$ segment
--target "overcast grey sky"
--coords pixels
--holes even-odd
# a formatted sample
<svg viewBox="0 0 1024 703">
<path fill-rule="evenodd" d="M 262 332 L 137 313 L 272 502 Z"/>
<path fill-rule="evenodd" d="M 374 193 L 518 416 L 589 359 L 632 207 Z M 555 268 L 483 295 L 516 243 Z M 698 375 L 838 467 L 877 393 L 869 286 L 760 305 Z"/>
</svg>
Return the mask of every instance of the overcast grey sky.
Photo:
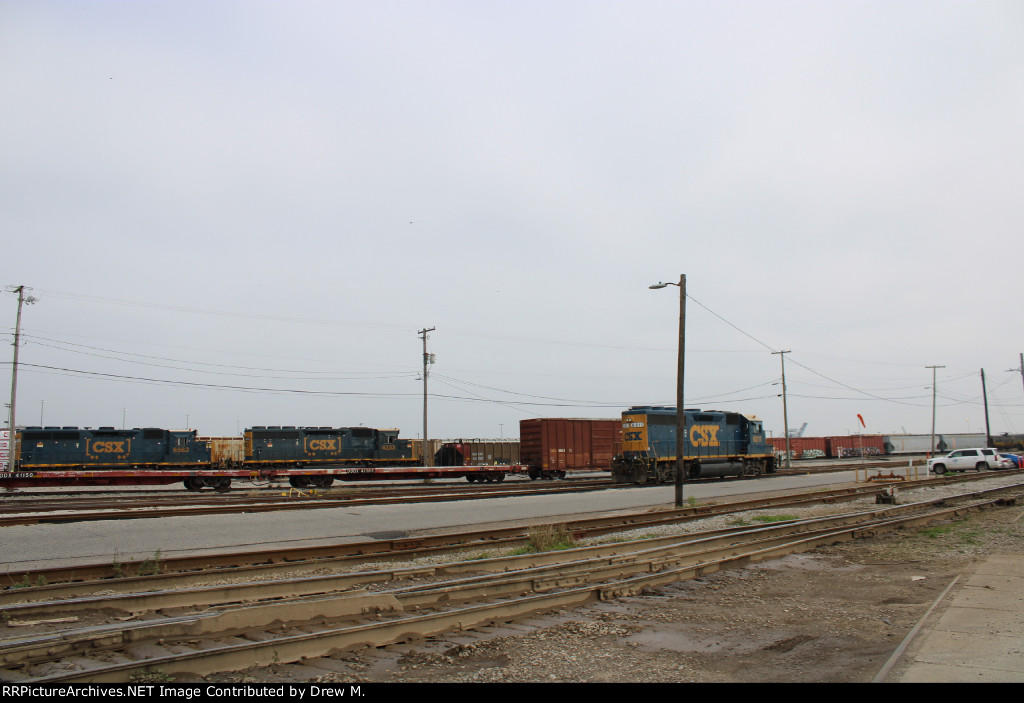
<svg viewBox="0 0 1024 703">
<path fill-rule="evenodd" d="M 648 285 L 688 275 L 686 405 L 756 414 L 774 434 L 783 433 L 779 349 L 786 354 L 789 424 L 813 436 L 856 432 L 860 413 L 870 432 L 930 432 L 932 364 L 938 369 L 938 432 L 984 431 L 980 370 L 985 368 L 992 432 L 1024 432 L 1024 386 L 1017 368 L 1024 343 L 1020 313 L 1024 168 L 1024 5 L 1018 1 L 368 0 L 222 1 L 0 0 L 0 228 L 0 284 L 30 286 L 38 301 L 24 310 L 18 394 L 18 424 L 192 427 L 207 435 L 230 435 L 251 425 L 398 426 L 408 438 L 422 434 L 421 343 L 416 330 L 431 327 L 430 436 L 517 437 L 519 420 L 534 417 L 615 417 L 632 404 L 674 404 L 679 289 L 649 290 Z M 1 296 L 5 348 L 11 351 L 17 297 Z"/>
</svg>

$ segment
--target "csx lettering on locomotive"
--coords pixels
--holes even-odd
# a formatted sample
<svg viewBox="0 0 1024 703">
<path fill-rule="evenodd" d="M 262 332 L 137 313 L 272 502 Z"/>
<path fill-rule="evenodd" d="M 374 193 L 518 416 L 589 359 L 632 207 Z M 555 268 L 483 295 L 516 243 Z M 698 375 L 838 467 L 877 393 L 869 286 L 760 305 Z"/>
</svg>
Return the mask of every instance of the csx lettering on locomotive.
<svg viewBox="0 0 1024 703">
<path fill-rule="evenodd" d="M 720 428 L 718 425 L 696 425 L 691 427 L 689 435 L 691 443 L 695 446 L 700 447 L 719 447 L 720 443 L 717 436 Z"/>
<path fill-rule="evenodd" d="M 312 439 L 314 440 L 309 440 L 308 447 L 311 451 L 337 451 L 337 439 Z"/>
<path fill-rule="evenodd" d="M 95 453 L 107 453 L 122 454 L 128 451 L 125 447 L 126 441 L 99 441 L 97 442 L 92 442 L 91 445 L 90 450 Z"/>
</svg>

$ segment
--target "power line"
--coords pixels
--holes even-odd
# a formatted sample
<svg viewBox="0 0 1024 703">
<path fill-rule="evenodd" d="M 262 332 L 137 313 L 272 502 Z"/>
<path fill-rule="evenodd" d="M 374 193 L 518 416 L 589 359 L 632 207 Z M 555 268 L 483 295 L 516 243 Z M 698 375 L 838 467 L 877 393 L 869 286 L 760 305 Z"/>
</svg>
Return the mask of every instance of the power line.
<svg viewBox="0 0 1024 703">
<path fill-rule="evenodd" d="M 33 345 L 98 358 L 161 368 L 189 371 L 195 373 L 264 378 L 281 378 L 295 380 L 344 380 L 401 378 L 410 376 L 411 371 L 393 372 L 382 376 L 379 372 L 349 372 L 360 375 L 353 377 L 330 377 L 325 374 L 337 374 L 337 371 L 322 371 L 271 369 L 186 360 L 137 354 L 68 343 L 47 344 L 40 341 L 41 337 L 34 337 Z M 323 376 L 315 376 L 304 379 L 291 376 L 270 376 L 263 374 L 249 374 L 220 370 L 211 370 L 167 365 L 133 359 L 125 359 L 124 356 L 214 367 L 218 369 L 237 369 L 289 374 L 323 374 Z M 121 356 L 112 356 L 96 353 L 100 351 Z M 96 352 L 84 351 L 82 349 L 91 349 Z M 81 349 L 66 348 L 69 347 L 81 347 Z"/>
</svg>

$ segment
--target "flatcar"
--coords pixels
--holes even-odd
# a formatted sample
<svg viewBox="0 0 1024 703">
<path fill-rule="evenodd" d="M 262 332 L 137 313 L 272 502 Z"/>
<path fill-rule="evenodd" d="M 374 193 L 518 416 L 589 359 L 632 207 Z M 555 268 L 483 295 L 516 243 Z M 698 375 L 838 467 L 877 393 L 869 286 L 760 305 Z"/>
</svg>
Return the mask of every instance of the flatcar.
<svg viewBox="0 0 1024 703">
<path fill-rule="evenodd" d="M 182 479 L 186 488 L 196 490 L 206 487 L 227 489 L 232 481 L 225 471 L 238 475 L 283 471 L 294 487 L 328 486 L 335 480 L 326 469 L 357 467 L 412 465 L 416 462 L 410 440 L 400 440 L 396 429 L 304 427 L 255 427 L 247 429 L 241 438 L 202 438 L 193 430 L 168 430 L 157 428 L 117 429 L 113 427 L 88 428 L 66 427 L 27 427 L 19 432 L 19 473 L 33 475 L 38 472 L 66 472 L 71 479 L 75 478 L 72 472 L 89 472 L 103 480 L 102 472 L 130 471 L 143 482 L 156 482 L 171 471 L 188 472 Z M 357 474 L 345 473 L 349 481 Z"/>
<path fill-rule="evenodd" d="M 686 479 L 712 477 L 737 476 L 753 477 L 775 472 L 775 459 L 772 448 L 768 443 L 760 420 L 734 412 L 685 409 L 684 468 Z M 623 441 L 621 454 L 614 458 L 611 469 L 614 482 L 639 484 L 670 481 L 674 476 L 676 461 L 677 412 L 675 406 L 642 406 L 630 408 L 622 414 Z"/>
</svg>

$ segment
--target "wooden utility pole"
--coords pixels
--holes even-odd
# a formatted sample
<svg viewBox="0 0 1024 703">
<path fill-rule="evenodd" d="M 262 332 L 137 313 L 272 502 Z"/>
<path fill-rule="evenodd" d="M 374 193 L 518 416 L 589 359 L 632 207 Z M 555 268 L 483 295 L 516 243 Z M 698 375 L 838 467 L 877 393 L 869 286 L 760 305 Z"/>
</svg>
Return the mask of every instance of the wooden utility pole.
<svg viewBox="0 0 1024 703">
<path fill-rule="evenodd" d="M 1007 372 L 1019 372 L 1022 378 L 1022 382 L 1024 382 L 1024 353 L 1020 353 L 1020 367 L 1013 369 L 1008 369 Z"/>
<path fill-rule="evenodd" d="M 927 458 L 929 459 L 933 456 L 935 449 L 935 426 L 936 408 L 937 386 L 937 376 L 936 372 L 938 368 L 945 368 L 945 366 L 937 365 L 924 367 L 933 369 L 933 383 L 932 387 L 933 393 L 932 416 L 931 429 L 931 439 L 929 451 Z"/>
<path fill-rule="evenodd" d="M 16 426 L 16 403 L 17 375 L 19 359 L 20 335 L 22 308 L 25 303 L 32 304 L 37 300 L 31 296 L 25 297 L 26 286 L 22 285 L 7 290 L 18 293 L 18 305 L 13 346 L 14 346 L 12 370 L 12 377 L 9 416 L 9 455 L 8 470 L 12 473 L 16 472 L 19 457 L 18 450 Z"/>
<path fill-rule="evenodd" d="M 673 284 L 680 288 L 680 310 L 678 336 L 676 411 L 677 411 L 676 438 L 675 506 L 680 508 L 683 503 L 683 498 L 685 478 L 685 454 L 686 424 L 684 404 L 685 333 L 686 274 L 681 274 L 679 283 L 663 282 L 649 286 L 650 289 L 661 289 Z"/>
<path fill-rule="evenodd" d="M 424 467 L 432 466 L 432 457 L 429 456 L 428 429 L 428 366 L 430 362 L 430 356 L 427 351 L 427 334 L 435 330 L 435 327 L 427 329 L 422 329 L 418 333 L 421 337 L 423 344 L 423 427 L 422 450 L 423 463 Z"/>
<path fill-rule="evenodd" d="M 791 469 L 791 462 L 790 439 L 788 423 L 787 395 L 784 364 L 784 355 L 791 350 L 785 350 L 771 353 L 780 355 L 782 375 L 782 391 L 784 415 L 785 451 L 785 463 L 787 470 Z"/>
<path fill-rule="evenodd" d="M 675 495 L 675 507 L 682 507 L 684 496 L 685 468 L 685 453 L 686 421 L 684 403 L 685 334 L 686 275 L 681 273 L 679 285 L 680 291 L 680 304 L 676 400 L 677 410 Z"/>
<path fill-rule="evenodd" d="M 989 415 L 987 397 L 987 392 L 984 369 L 981 369 L 981 380 L 983 392 L 983 397 L 985 417 L 986 437 L 986 447 L 990 447 L 992 445 L 989 419 Z"/>
</svg>

